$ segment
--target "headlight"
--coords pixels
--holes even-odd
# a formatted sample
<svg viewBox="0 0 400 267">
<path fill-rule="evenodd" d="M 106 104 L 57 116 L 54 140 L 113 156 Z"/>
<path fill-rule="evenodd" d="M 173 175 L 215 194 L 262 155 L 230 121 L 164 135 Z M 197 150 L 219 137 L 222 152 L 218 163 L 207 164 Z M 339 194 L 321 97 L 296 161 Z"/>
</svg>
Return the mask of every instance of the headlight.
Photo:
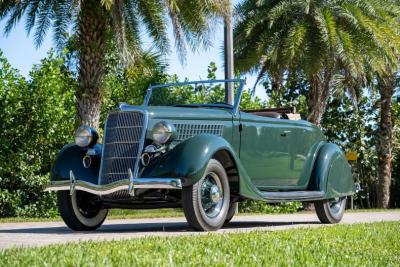
<svg viewBox="0 0 400 267">
<path fill-rule="evenodd" d="M 152 137 L 153 141 L 157 144 L 163 144 L 167 142 L 173 138 L 175 134 L 176 131 L 174 126 L 173 125 L 163 121 L 162 121 L 155 124 L 152 130 Z"/>
<path fill-rule="evenodd" d="M 75 137 L 75 142 L 78 146 L 83 147 L 91 147 L 95 144 L 96 144 L 98 139 L 98 135 L 96 131 L 90 127 L 86 125 L 82 125 L 76 130 Z"/>
</svg>

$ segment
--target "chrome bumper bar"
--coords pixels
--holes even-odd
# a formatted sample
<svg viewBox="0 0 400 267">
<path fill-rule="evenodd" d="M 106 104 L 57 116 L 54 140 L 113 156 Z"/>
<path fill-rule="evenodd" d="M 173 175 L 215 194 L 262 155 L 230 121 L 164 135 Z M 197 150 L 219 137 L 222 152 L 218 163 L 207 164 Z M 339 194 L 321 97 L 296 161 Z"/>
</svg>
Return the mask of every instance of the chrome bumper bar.
<svg viewBox="0 0 400 267">
<path fill-rule="evenodd" d="M 76 180 L 72 177 L 70 181 L 66 180 L 62 181 L 51 181 L 49 185 L 44 191 L 55 191 L 68 190 L 72 194 L 75 190 L 79 190 L 83 191 L 97 195 L 105 195 L 113 193 L 122 190 L 128 190 L 131 195 L 135 194 L 134 193 L 134 189 L 138 188 L 159 189 L 182 189 L 181 179 L 175 178 L 146 178 L 126 179 L 122 180 L 112 183 L 104 185 L 99 185 L 80 180 Z"/>
</svg>

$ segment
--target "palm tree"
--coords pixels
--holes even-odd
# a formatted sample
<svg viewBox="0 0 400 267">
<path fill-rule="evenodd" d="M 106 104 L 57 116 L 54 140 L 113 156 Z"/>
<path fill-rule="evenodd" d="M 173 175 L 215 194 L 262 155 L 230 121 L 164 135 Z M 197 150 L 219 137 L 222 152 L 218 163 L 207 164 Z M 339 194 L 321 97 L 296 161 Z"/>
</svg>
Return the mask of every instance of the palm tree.
<svg viewBox="0 0 400 267">
<path fill-rule="evenodd" d="M 318 125 L 325 110 L 330 92 L 333 85 L 335 75 L 339 74 L 345 82 L 352 95 L 356 95 L 354 90 L 367 82 L 366 65 L 375 71 L 384 72 L 386 61 L 392 65 L 396 61 L 395 52 L 399 46 L 399 36 L 396 30 L 400 25 L 394 20 L 400 14 L 399 7 L 393 3 L 373 0 L 318 0 L 302 1 L 284 0 L 280 1 L 274 0 L 246 0 L 235 8 L 238 19 L 234 32 L 235 40 L 235 60 L 237 69 L 244 72 L 258 72 L 260 80 L 266 73 L 277 84 L 292 71 L 300 70 L 304 72 L 310 85 L 308 100 L 309 111 L 308 120 Z"/>
<path fill-rule="evenodd" d="M 391 177 L 393 153 L 392 155 L 393 139 L 392 104 L 392 97 L 395 91 L 397 81 L 396 80 L 396 75 L 388 72 L 388 73 L 378 76 L 378 88 L 380 95 L 380 111 L 379 126 L 377 130 L 377 143 L 378 165 L 378 182 L 379 186 L 377 192 L 377 202 L 379 208 L 389 208 Z"/>
<path fill-rule="evenodd" d="M 103 97 L 101 88 L 104 75 L 103 61 L 105 56 L 107 36 L 113 36 L 123 62 L 134 62 L 135 56 L 140 49 L 142 29 L 146 30 L 148 34 L 154 41 L 155 46 L 163 52 L 167 52 L 170 48 L 167 36 L 167 17 L 171 21 L 177 48 L 183 59 L 186 49 L 185 44 L 189 44 L 192 48 L 199 43 L 207 45 L 209 41 L 210 25 L 215 17 L 227 14 L 227 6 L 224 0 L 209 1 L 205 0 L 187 1 L 165 0 L 167 1 L 147 0 L 36 0 L 29 1 L 5 0 L 0 2 L 0 19 L 8 19 L 4 30 L 7 35 L 17 23 L 25 16 L 26 20 L 25 24 L 27 32 L 34 31 L 35 45 L 40 46 L 48 30 L 53 29 L 54 39 L 58 46 L 62 47 L 68 39 L 68 32 L 76 33 L 78 37 L 79 79 L 79 88 L 76 92 L 78 113 L 82 123 L 98 128 L 101 104 Z"/>
<path fill-rule="evenodd" d="M 307 1 L 285 0 L 246 0 L 236 7 L 238 22 L 235 28 L 235 59 L 238 69 L 245 72 L 257 71 L 260 79 L 266 74 L 278 85 L 282 78 L 297 70 L 304 72 L 310 85 L 308 100 L 309 111 L 308 120 L 319 125 L 336 77 L 340 76 L 343 83 L 353 96 L 357 95 L 356 89 L 378 81 L 378 87 L 381 98 L 381 112 L 379 125 L 377 150 L 379 159 L 378 174 L 379 178 L 378 197 L 378 207 L 388 208 L 391 174 L 392 142 L 391 97 L 394 91 L 395 81 L 393 73 L 398 70 L 398 59 L 400 44 L 399 28 L 400 7 L 397 1 L 359 0 L 313 0 Z"/>
</svg>

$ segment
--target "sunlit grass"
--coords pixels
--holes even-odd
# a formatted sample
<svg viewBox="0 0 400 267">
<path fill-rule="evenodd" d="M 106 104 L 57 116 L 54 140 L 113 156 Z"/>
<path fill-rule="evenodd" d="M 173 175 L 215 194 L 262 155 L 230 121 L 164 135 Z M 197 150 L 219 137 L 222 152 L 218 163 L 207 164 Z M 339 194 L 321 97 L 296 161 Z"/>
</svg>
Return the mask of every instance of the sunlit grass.
<svg viewBox="0 0 400 267">
<path fill-rule="evenodd" d="M 11 249 L 0 252 L 0 266 L 342 266 L 398 266 L 400 259 L 400 222 L 381 222 L 368 224 L 342 225 L 326 227 L 299 229 L 271 232 L 256 232 L 233 234 L 214 234 L 174 237 L 150 237 L 118 241 L 96 242 L 84 242 L 35 248 Z"/>
</svg>

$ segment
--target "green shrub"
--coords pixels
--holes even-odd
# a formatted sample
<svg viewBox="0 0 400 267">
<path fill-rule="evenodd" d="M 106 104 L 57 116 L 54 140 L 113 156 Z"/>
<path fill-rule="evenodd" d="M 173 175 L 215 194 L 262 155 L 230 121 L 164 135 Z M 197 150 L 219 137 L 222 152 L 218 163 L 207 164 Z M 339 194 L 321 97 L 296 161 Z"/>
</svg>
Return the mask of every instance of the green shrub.
<svg viewBox="0 0 400 267">
<path fill-rule="evenodd" d="M 31 72 L 29 81 L 20 75 L 17 70 L 13 69 L 0 52 L 0 162 L 0 217 L 12 216 L 47 217 L 56 215 L 54 194 L 44 193 L 43 189 L 48 181 L 48 174 L 57 151 L 70 141 L 74 130 L 75 114 L 75 108 L 74 91 L 75 81 L 65 67 L 63 56 L 56 56 L 50 52 L 49 57 L 41 61 L 40 65 L 35 66 Z"/>
<path fill-rule="evenodd" d="M 239 212 L 242 213 L 273 213 L 271 214 L 278 213 L 293 213 L 299 211 L 302 207 L 302 203 L 298 202 L 290 202 L 278 204 L 267 204 L 266 202 L 262 201 L 248 200 L 242 201 L 244 202 L 239 203 Z"/>
</svg>

